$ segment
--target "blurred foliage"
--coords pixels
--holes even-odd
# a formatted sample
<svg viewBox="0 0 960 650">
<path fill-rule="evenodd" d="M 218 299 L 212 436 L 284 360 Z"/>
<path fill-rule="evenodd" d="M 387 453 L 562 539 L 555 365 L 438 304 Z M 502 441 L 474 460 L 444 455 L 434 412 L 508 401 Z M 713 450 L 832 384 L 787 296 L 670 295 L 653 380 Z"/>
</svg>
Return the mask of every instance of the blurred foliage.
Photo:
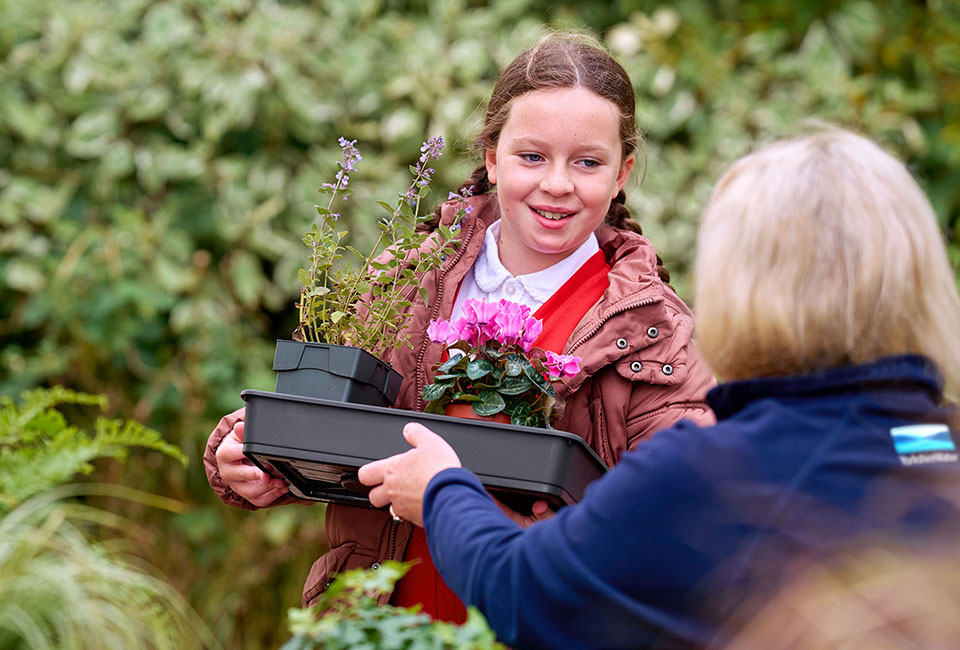
<svg viewBox="0 0 960 650">
<path fill-rule="evenodd" d="M 99 417 L 94 420 L 94 432 L 89 432 L 69 422 L 56 407 L 66 405 L 95 405 L 103 409 L 107 408 L 106 397 L 75 392 L 57 386 L 51 389 L 39 389 L 23 392 L 20 403 L 11 398 L 0 396 L 0 515 L 19 505 L 22 501 L 70 479 L 77 473 L 88 474 L 94 470 L 91 460 L 106 457 L 124 460 L 131 446 L 139 446 L 163 452 L 186 463 L 186 458 L 178 448 L 163 440 L 158 433 L 135 421 Z"/>
<path fill-rule="evenodd" d="M 396 582 L 409 570 L 410 564 L 387 561 L 377 569 L 347 571 L 337 576 L 321 597 L 318 603 L 310 608 L 289 610 L 289 625 L 294 635 L 280 650 L 367 650 L 378 648 L 397 650 L 505 650 L 505 646 L 499 643 L 482 614 L 474 607 L 468 608 L 466 621 L 461 625 L 435 620 L 419 611 L 419 606 L 407 608 L 379 604 L 379 595 L 393 591 Z"/>
<path fill-rule="evenodd" d="M 129 504 L 115 504 L 154 533 L 144 547 L 230 648 L 276 647 L 283 611 L 296 601 L 310 562 L 324 547 L 321 506 L 249 513 L 223 507 L 208 488 L 199 457 L 218 416 L 241 406 L 242 388 L 271 389 L 272 338 L 287 338 L 296 325 L 296 271 L 307 257 L 301 238 L 315 217 L 316 189 L 334 173 L 340 136 L 359 141 L 366 163 L 354 186 L 354 205 L 373 205 L 373 198 L 402 192 L 422 141 L 441 134 L 449 145 L 434 182 L 436 201 L 464 179 L 477 161 L 468 152 L 496 73 L 551 23 L 598 32 L 632 75 L 647 139 L 645 176 L 628 188 L 628 203 L 668 264 L 680 295 L 687 298 L 697 215 L 723 167 L 759 142 L 797 131 L 800 120 L 814 118 L 856 128 L 894 150 L 923 184 L 947 233 L 952 261 L 960 268 L 960 12 L 952 1 L 819 2 L 587 0 L 566 4 L 545 0 L 132 0 L 0 1 L 0 394 L 13 395 L 33 386 L 59 384 L 109 396 L 115 414 L 144 421 L 178 444 L 192 461 L 187 470 L 160 463 L 151 453 L 103 466 L 98 479 L 130 482 L 191 504 L 186 513 L 170 516 Z M 374 236 L 376 215 L 349 212 L 342 217 L 360 238 Z"/>
<path fill-rule="evenodd" d="M 60 485 L 78 473 L 92 472 L 91 460 L 99 457 L 122 458 L 129 446 L 144 446 L 180 458 L 179 450 L 139 423 L 94 417 L 91 434 L 84 429 L 82 411 L 68 419 L 63 411 L 73 406 L 106 406 L 103 396 L 78 393 L 58 387 L 24 392 L 20 400 L 0 396 L 0 650 L 108 648 L 214 648 L 220 645 L 181 594 L 126 549 L 137 536 L 139 527 L 111 512 L 79 503 L 74 497 L 104 496 L 177 512 L 180 502 L 114 485 Z"/>
</svg>

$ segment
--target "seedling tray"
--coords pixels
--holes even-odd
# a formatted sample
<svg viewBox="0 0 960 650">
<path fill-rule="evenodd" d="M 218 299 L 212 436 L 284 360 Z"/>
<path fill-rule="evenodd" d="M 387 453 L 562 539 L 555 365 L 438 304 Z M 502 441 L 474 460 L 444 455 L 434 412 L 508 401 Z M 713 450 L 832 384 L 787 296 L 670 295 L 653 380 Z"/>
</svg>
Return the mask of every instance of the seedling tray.
<svg viewBox="0 0 960 650">
<path fill-rule="evenodd" d="M 243 452 L 260 469 L 285 478 L 293 494 L 303 499 L 372 507 L 366 495 L 370 490 L 357 481 L 357 469 L 368 462 L 401 453 L 410 448 L 402 436 L 402 427 L 409 422 L 419 422 L 444 438 L 457 452 L 463 465 L 475 473 L 492 494 L 522 513 L 537 499 L 542 499 L 555 509 L 581 500 L 588 484 L 603 475 L 607 467 L 580 437 L 567 432 L 511 425 L 263 391 L 247 390 L 240 393 L 246 404 Z"/>
</svg>

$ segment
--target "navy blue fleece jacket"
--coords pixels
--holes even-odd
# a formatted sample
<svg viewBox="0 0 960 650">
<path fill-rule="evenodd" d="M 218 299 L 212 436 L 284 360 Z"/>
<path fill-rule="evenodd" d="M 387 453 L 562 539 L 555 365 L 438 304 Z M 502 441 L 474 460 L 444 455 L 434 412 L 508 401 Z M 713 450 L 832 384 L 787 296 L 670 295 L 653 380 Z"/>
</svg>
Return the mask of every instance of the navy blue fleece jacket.
<svg viewBox="0 0 960 650">
<path fill-rule="evenodd" d="M 941 495 L 960 491 L 960 467 L 947 412 L 938 407 L 942 385 L 934 365 L 920 356 L 901 356 L 809 376 L 732 382 L 714 389 L 707 397 L 718 416 L 718 424 L 704 429 L 682 421 L 629 453 L 607 475 L 590 486 L 583 501 L 524 531 L 504 517 L 474 476 L 463 468 L 443 471 L 428 484 L 423 510 L 430 552 L 445 582 L 468 604 L 478 606 L 501 640 L 516 648 L 659 648 L 720 646 L 726 640 L 736 621 L 777 587 L 788 563 L 805 558 L 823 562 L 859 541 L 927 539 L 936 533 L 958 536 L 947 528 L 960 521 L 954 502 Z"/>
</svg>

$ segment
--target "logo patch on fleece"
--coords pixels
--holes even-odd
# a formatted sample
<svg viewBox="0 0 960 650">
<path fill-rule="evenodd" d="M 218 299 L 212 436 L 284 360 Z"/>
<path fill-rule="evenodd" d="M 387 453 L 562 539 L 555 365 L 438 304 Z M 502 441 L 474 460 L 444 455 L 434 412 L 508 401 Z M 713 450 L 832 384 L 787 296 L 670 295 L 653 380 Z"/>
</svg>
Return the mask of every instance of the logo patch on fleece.
<svg viewBox="0 0 960 650">
<path fill-rule="evenodd" d="M 904 465 L 909 465 L 942 462 L 955 462 L 959 459 L 956 446 L 950 435 L 949 428 L 943 424 L 919 424 L 891 428 L 890 431 L 895 449 Z"/>
</svg>

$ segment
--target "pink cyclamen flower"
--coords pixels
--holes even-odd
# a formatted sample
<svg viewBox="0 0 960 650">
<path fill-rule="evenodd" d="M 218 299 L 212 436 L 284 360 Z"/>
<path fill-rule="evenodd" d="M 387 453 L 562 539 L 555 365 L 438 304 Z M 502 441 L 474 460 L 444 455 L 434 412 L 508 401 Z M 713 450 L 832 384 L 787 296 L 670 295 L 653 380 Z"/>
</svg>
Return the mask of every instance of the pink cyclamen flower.
<svg viewBox="0 0 960 650">
<path fill-rule="evenodd" d="M 487 302 L 483 300 L 469 299 L 463 302 L 462 308 L 465 320 L 472 325 L 477 326 L 478 342 L 481 346 L 488 341 L 497 337 L 499 329 L 495 322 L 495 318 L 501 307 L 499 303 Z"/>
<path fill-rule="evenodd" d="M 469 299 L 464 301 L 462 308 L 465 319 L 472 324 L 484 324 L 492 322 L 500 309 L 500 304 L 477 299 Z"/>
<path fill-rule="evenodd" d="M 523 331 L 524 320 L 519 309 L 504 309 L 499 312 L 495 318 L 495 322 L 498 327 L 498 334 L 496 338 L 501 344 L 508 345 L 516 343 L 519 339 Z"/>
<path fill-rule="evenodd" d="M 469 346 L 476 346 L 479 339 L 479 326 L 471 323 L 464 317 L 452 322 L 452 327 L 456 330 L 457 336 L 457 340 L 465 341 Z"/>
<path fill-rule="evenodd" d="M 525 352 L 529 352 L 534 343 L 542 331 L 543 326 L 542 321 L 532 316 L 528 316 L 524 322 L 523 332 L 519 343 Z"/>
<path fill-rule="evenodd" d="M 579 357 L 570 355 L 559 355 L 549 350 L 546 351 L 547 359 L 546 367 L 552 378 L 569 377 L 575 376 L 580 370 L 579 364 L 583 360 Z"/>
<path fill-rule="evenodd" d="M 427 330 L 427 335 L 430 340 L 436 343 L 441 343 L 445 345 L 450 345 L 457 342 L 461 339 L 461 333 L 459 329 L 446 320 L 431 320 Z"/>
</svg>

